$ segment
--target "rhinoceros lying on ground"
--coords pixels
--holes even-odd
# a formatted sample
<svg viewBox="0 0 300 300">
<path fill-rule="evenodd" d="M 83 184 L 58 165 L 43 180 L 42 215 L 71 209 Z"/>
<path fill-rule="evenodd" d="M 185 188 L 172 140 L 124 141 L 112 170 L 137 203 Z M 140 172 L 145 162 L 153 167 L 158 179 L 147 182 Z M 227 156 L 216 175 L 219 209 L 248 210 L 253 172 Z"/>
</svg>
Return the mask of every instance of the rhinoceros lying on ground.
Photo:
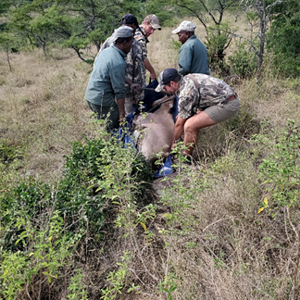
<svg viewBox="0 0 300 300">
<path fill-rule="evenodd" d="M 142 153 L 148 161 L 150 161 L 154 166 L 154 163 L 157 159 L 157 155 L 160 154 L 163 158 L 167 158 L 170 154 L 171 148 L 173 142 L 174 134 L 174 123 L 173 116 L 171 110 L 175 96 L 166 96 L 161 99 L 157 100 L 153 103 L 153 107 L 160 106 L 157 110 L 153 112 L 143 113 L 138 115 L 133 121 L 133 127 L 136 135 L 138 131 L 138 136 L 137 147 L 138 151 Z"/>
</svg>

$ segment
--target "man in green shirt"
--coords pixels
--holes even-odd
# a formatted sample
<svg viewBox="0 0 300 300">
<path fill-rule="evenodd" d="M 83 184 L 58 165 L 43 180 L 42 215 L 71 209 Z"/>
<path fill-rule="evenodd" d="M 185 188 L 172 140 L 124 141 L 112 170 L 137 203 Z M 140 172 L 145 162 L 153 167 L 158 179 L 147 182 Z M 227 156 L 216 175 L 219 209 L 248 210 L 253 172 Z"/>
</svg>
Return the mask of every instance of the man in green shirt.
<svg viewBox="0 0 300 300">
<path fill-rule="evenodd" d="M 122 26 L 113 33 L 113 46 L 103 50 L 99 55 L 95 63 L 86 91 L 85 97 L 89 106 L 93 112 L 97 113 L 97 119 L 107 119 L 106 131 L 110 131 L 119 127 L 119 123 L 125 119 L 125 110 L 124 106 L 126 94 L 125 82 L 126 64 L 125 59 L 131 48 L 133 40 L 133 29 L 127 26 Z"/>
<path fill-rule="evenodd" d="M 210 73 L 208 65 L 208 61 L 207 52 L 205 45 L 197 38 L 194 32 L 196 27 L 192 22 L 188 21 L 184 21 L 178 26 L 179 27 L 171 32 L 178 35 L 178 39 L 182 45 L 179 54 L 178 64 L 179 66 L 179 73 L 182 75 L 186 75 L 190 73 L 200 73 L 210 75 Z"/>
</svg>

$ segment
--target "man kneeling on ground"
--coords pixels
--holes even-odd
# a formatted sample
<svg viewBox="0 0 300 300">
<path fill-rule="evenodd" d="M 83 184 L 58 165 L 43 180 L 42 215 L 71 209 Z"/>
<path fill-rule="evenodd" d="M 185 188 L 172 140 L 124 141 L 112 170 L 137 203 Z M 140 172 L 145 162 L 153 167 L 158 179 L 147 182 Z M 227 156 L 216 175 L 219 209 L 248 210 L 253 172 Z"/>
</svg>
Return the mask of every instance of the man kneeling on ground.
<svg viewBox="0 0 300 300">
<path fill-rule="evenodd" d="M 221 80 L 204 74 L 189 74 L 185 76 L 180 75 L 176 69 L 170 68 L 161 72 L 159 76 L 159 84 L 155 90 L 160 93 L 164 88 L 166 92 L 177 94 L 178 98 L 178 114 L 175 126 L 173 148 L 175 145 L 176 141 L 180 139 L 181 135 L 184 134 L 184 144 L 186 148 L 182 154 L 190 158 L 196 144 L 199 131 L 202 128 L 214 125 L 220 122 L 224 121 L 237 114 L 240 107 L 240 102 L 236 93 L 228 84 Z"/>
</svg>

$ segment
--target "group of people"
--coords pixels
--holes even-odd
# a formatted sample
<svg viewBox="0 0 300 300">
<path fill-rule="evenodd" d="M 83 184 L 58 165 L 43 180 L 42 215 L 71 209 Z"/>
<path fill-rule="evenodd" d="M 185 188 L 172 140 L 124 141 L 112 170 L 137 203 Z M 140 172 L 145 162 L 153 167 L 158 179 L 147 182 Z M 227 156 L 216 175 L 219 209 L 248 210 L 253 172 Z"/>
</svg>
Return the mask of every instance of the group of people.
<svg viewBox="0 0 300 300">
<path fill-rule="evenodd" d="M 143 98 L 145 85 L 146 70 L 150 72 L 150 79 L 156 79 L 156 73 L 147 56 L 147 49 L 148 37 L 157 30 L 161 30 L 157 16 L 153 14 L 146 16 L 140 26 L 135 16 L 127 13 L 122 19 L 122 24 L 103 44 L 95 60 L 93 70 L 86 91 L 85 97 L 91 110 L 97 114 L 98 119 L 107 119 L 107 130 L 110 131 L 119 127 L 120 122 L 124 121 L 125 116 L 133 112 L 138 104 Z M 179 53 L 178 64 L 178 70 L 174 68 L 169 68 L 162 71 L 159 76 L 156 92 L 164 90 L 168 93 L 176 94 L 178 98 L 178 114 L 176 120 L 173 147 L 183 134 L 185 147 L 184 155 L 190 158 L 196 143 L 199 130 L 204 127 L 210 126 L 226 120 L 238 112 L 240 105 L 238 97 L 234 90 L 222 80 L 210 76 L 206 47 L 195 35 L 195 25 L 189 21 L 183 21 L 172 33 L 177 34 L 182 45 Z"/>
</svg>

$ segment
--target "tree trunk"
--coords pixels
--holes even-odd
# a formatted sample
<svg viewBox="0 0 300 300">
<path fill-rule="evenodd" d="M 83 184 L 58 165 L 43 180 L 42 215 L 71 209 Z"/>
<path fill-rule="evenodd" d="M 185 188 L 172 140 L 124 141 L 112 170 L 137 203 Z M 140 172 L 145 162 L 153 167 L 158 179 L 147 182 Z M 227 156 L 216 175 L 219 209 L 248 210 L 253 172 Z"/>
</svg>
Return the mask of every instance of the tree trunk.
<svg viewBox="0 0 300 300">
<path fill-rule="evenodd" d="M 12 71 L 12 69 L 9 56 L 9 48 L 7 46 L 6 52 L 7 60 L 9 67 L 11 73 Z"/>
</svg>

